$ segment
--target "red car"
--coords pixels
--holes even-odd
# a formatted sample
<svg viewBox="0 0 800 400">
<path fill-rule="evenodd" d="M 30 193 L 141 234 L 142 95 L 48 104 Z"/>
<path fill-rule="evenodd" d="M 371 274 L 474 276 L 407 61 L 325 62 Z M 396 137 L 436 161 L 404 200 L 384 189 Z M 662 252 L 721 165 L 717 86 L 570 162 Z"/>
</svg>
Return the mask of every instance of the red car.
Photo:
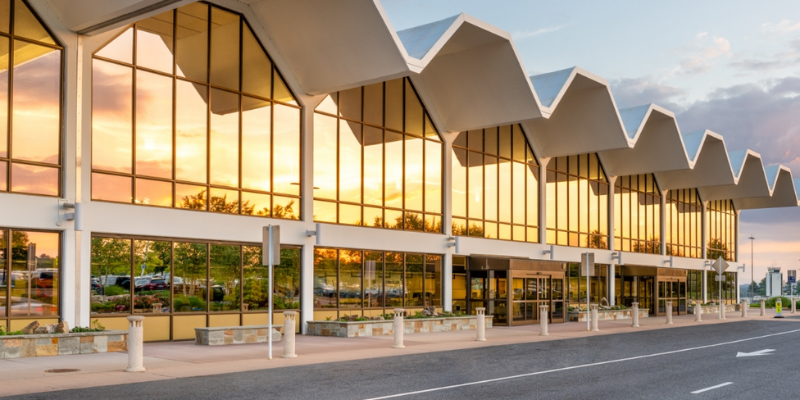
<svg viewBox="0 0 800 400">
<path fill-rule="evenodd" d="M 166 279 L 153 279 L 148 283 L 142 286 L 142 290 L 149 291 L 156 291 L 169 290 L 169 284 Z"/>
</svg>

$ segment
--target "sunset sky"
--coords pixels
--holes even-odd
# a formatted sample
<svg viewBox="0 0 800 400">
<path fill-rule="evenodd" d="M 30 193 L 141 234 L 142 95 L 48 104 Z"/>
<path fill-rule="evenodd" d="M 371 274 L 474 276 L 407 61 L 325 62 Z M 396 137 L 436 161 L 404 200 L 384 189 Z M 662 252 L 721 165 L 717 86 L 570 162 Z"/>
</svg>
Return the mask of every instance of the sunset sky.
<svg viewBox="0 0 800 400">
<path fill-rule="evenodd" d="M 751 149 L 761 154 L 766 164 L 782 164 L 792 168 L 795 178 L 800 178 L 800 3 L 796 1 L 753 2 L 739 1 L 679 1 L 664 3 L 627 1 L 599 2 L 580 1 L 570 2 L 443 0 L 434 2 L 419 0 L 381 0 L 396 31 L 443 19 L 464 12 L 510 32 L 525 68 L 532 75 L 578 66 L 609 80 L 618 106 L 626 107 L 655 103 L 675 112 L 682 132 L 709 129 L 724 135 L 728 150 Z M 748 272 L 741 277 L 741 284 L 750 282 L 750 234 L 755 237 L 755 275 L 758 282 L 773 263 L 784 270 L 800 268 L 800 208 L 743 211 L 741 216 L 739 261 L 748 264 Z"/>
</svg>

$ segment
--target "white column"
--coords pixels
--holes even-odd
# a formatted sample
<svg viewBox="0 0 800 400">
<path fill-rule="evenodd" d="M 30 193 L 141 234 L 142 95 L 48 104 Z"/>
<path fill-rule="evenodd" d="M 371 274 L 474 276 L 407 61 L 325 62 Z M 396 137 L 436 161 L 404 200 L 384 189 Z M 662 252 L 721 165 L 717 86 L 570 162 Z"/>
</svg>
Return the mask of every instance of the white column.
<svg viewBox="0 0 800 400">
<path fill-rule="evenodd" d="M 631 313 L 632 319 L 632 327 L 639 327 L 639 307 L 638 309 L 639 303 L 637 302 L 633 302 L 632 305 L 632 309 Z"/>
<path fill-rule="evenodd" d="M 128 366 L 125 372 L 144 372 L 145 370 L 143 363 L 143 322 L 145 318 L 144 316 L 128 316 L 129 325 L 127 342 L 128 350 Z"/>
<path fill-rule="evenodd" d="M 311 97 L 300 95 L 299 100 L 303 106 L 302 115 L 303 119 L 301 149 L 302 156 L 301 181 L 301 218 L 305 223 L 307 230 L 312 231 L 316 230 L 316 226 L 313 221 L 313 189 L 314 185 L 313 178 L 313 143 L 314 121 L 314 109 L 326 96 Z M 314 248 L 316 241 L 316 236 L 307 237 L 301 251 L 300 313 L 301 334 L 307 334 L 308 330 L 307 322 L 313 320 L 314 302 L 313 290 L 314 286 L 313 270 Z"/>
<path fill-rule="evenodd" d="M 701 278 L 701 282 L 702 288 L 701 286 L 702 294 L 702 300 L 703 304 L 708 302 L 707 286 L 708 272 L 704 267 L 702 271 Z"/>
<path fill-rule="evenodd" d="M 702 222 L 701 235 L 701 250 L 702 260 L 706 261 L 707 253 L 707 211 L 708 201 L 702 201 L 701 222 Z M 702 278 L 702 295 L 703 303 L 708 303 L 707 283 L 708 273 L 704 263 Z"/>
<path fill-rule="evenodd" d="M 660 232 L 659 232 L 661 243 L 661 255 L 669 255 L 666 251 L 666 230 L 667 232 L 666 223 L 667 225 L 666 214 L 667 198 L 669 191 L 667 190 L 661 190 L 660 209 L 660 216 L 659 214 L 660 222 Z"/>
<path fill-rule="evenodd" d="M 747 312 L 748 304 L 746 301 L 742 300 L 741 302 L 740 300 L 741 316 L 742 318 L 747 317 Z"/>
<path fill-rule="evenodd" d="M 539 175 L 540 194 L 539 205 L 539 242 L 543 245 L 547 244 L 547 232 L 546 228 L 547 214 L 547 201 L 546 203 L 547 195 L 547 184 L 546 180 L 547 176 L 547 166 L 551 159 L 543 157 L 539 159 L 540 164 Z"/>
<path fill-rule="evenodd" d="M 701 322 L 702 320 L 702 308 L 699 302 L 695 304 L 694 315 L 695 313 L 695 322 Z"/>
<path fill-rule="evenodd" d="M 666 301 L 666 324 L 671 325 L 673 324 L 672 315 L 672 311 L 673 305 L 672 301 Z"/>
<path fill-rule="evenodd" d="M 549 305 L 545 304 L 540 304 L 539 308 L 540 318 L 540 336 L 549 336 L 548 325 L 548 316 L 549 312 L 548 311 Z"/>
<path fill-rule="evenodd" d="M 284 351 L 283 358 L 296 358 L 295 343 L 296 317 L 297 311 L 283 311 L 284 319 L 284 336 L 283 340 L 284 344 Z M 272 336 L 272 331 L 268 333 Z"/>
<path fill-rule="evenodd" d="M 450 193 L 452 193 L 452 160 L 453 156 L 452 147 L 452 143 L 457 134 L 443 135 L 444 139 L 443 148 L 444 148 L 442 173 L 443 173 L 442 207 L 443 213 L 442 220 L 443 232 L 446 238 L 452 236 L 452 203 Z M 453 256 L 455 252 L 455 247 L 445 247 L 444 255 L 442 265 L 443 296 L 442 297 L 444 311 L 452 311 L 452 302 Z M 446 246 L 449 241 L 444 240 L 442 245 Z"/>
<path fill-rule="evenodd" d="M 314 279 L 313 274 L 314 244 L 307 244 L 302 247 L 301 264 L 300 300 L 301 334 L 308 334 L 308 321 L 313 321 L 314 307 Z"/>
<path fill-rule="evenodd" d="M 400 349 L 405 347 L 403 343 L 404 339 L 404 319 L 403 317 L 404 309 L 400 308 L 395 308 L 394 311 L 393 329 L 394 343 L 395 344 L 391 347 Z"/>
<path fill-rule="evenodd" d="M 766 316 L 766 309 L 765 304 L 766 300 L 765 299 L 761 299 L 761 309 L 760 316 Z"/>
<path fill-rule="evenodd" d="M 592 304 L 590 305 L 591 309 L 591 331 L 599 331 L 599 323 L 598 321 L 599 319 L 598 304 Z"/>
<path fill-rule="evenodd" d="M 486 326 L 485 311 L 485 307 L 476 307 L 476 314 L 477 324 L 476 331 L 477 329 L 476 341 L 486 341 L 485 334 Z"/>
<path fill-rule="evenodd" d="M 608 243 L 608 249 L 611 251 L 615 251 L 614 233 L 616 228 L 615 225 L 615 183 L 618 177 L 614 176 L 608 178 L 609 185 L 608 206 L 608 232 L 609 236 Z M 616 264 L 611 263 L 608 267 L 607 276 L 607 284 L 606 286 L 608 291 L 607 296 L 610 306 L 616 305 L 615 270 Z"/>
</svg>

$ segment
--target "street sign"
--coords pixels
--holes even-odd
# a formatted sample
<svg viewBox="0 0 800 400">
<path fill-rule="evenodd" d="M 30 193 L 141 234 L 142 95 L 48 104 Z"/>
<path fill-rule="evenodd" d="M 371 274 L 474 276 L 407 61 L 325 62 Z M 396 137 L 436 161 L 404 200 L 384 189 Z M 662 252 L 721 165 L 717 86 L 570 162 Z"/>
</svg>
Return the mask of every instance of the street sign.
<svg viewBox="0 0 800 400">
<path fill-rule="evenodd" d="M 718 275 L 716 276 L 715 277 L 715 281 L 724 282 L 726 282 L 726 276 L 722 275 Z"/>
<path fill-rule="evenodd" d="M 788 283 L 796 283 L 796 270 L 789 270 L 787 271 Z"/>
<path fill-rule="evenodd" d="M 776 306 L 776 314 L 774 318 L 784 318 L 782 314 L 782 302 L 780 298 L 776 299 L 775 308 Z"/>
<path fill-rule="evenodd" d="M 264 227 L 262 239 L 262 265 L 266 266 L 271 265 L 280 265 L 280 227 L 277 225 L 272 225 Z M 270 263 L 270 259 L 273 261 Z"/>
<path fill-rule="evenodd" d="M 796 277 L 794 276 L 789 276 L 788 279 L 788 283 L 792 283 L 792 284 L 796 283 Z"/>
<path fill-rule="evenodd" d="M 713 269 L 717 271 L 716 272 L 720 274 L 726 270 L 728 268 L 729 264 L 721 257 L 719 257 L 712 265 Z"/>
</svg>

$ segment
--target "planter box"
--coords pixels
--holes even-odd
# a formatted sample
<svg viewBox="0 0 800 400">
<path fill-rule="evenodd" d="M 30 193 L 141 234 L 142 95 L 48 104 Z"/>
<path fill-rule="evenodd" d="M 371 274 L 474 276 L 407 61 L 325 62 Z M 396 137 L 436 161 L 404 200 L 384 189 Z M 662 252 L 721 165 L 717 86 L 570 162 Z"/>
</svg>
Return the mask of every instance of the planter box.
<svg viewBox="0 0 800 400">
<path fill-rule="evenodd" d="M 228 345 L 252 343 L 260 343 L 267 342 L 269 329 L 269 325 L 253 325 L 249 326 L 213 327 L 209 328 L 195 328 L 196 338 L 195 344 L 212 346 L 221 345 Z M 282 325 L 273 325 L 272 341 L 281 341 L 281 331 Z"/>
<path fill-rule="evenodd" d="M 623 320 L 632 319 L 632 309 L 628 309 L 624 310 L 598 310 L 598 317 L 600 321 L 611 320 Z M 591 312 L 583 311 L 578 312 L 574 311 L 572 312 L 568 312 L 568 319 L 572 322 L 586 322 L 588 319 L 588 315 Z M 639 318 L 645 318 L 649 317 L 649 310 L 645 309 L 638 309 Z"/>
<path fill-rule="evenodd" d="M 308 334 L 316 336 L 351 337 L 389 336 L 394 334 L 393 328 L 394 320 L 372 320 L 368 321 L 343 322 L 339 321 L 308 321 Z M 454 331 L 461 330 L 477 330 L 477 316 L 472 316 L 437 318 L 413 319 L 404 319 L 404 334 Z M 486 328 L 492 328 L 493 316 L 486 315 Z"/>
<path fill-rule="evenodd" d="M 60 334 L 40 334 L 5 336 L 0 336 L 0 359 L 9 359 L 80 354 L 85 354 L 127 351 L 127 331 L 106 331 L 102 332 L 91 332 Z"/>
<path fill-rule="evenodd" d="M 701 306 L 702 314 L 718 314 L 720 311 L 719 306 Z M 725 307 L 726 314 L 728 312 L 733 312 L 740 311 L 740 304 L 727 304 Z M 694 310 L 695 306 L 689 306 L 687 310 L 689 314 L 694 314 Z"/>
</svg>

